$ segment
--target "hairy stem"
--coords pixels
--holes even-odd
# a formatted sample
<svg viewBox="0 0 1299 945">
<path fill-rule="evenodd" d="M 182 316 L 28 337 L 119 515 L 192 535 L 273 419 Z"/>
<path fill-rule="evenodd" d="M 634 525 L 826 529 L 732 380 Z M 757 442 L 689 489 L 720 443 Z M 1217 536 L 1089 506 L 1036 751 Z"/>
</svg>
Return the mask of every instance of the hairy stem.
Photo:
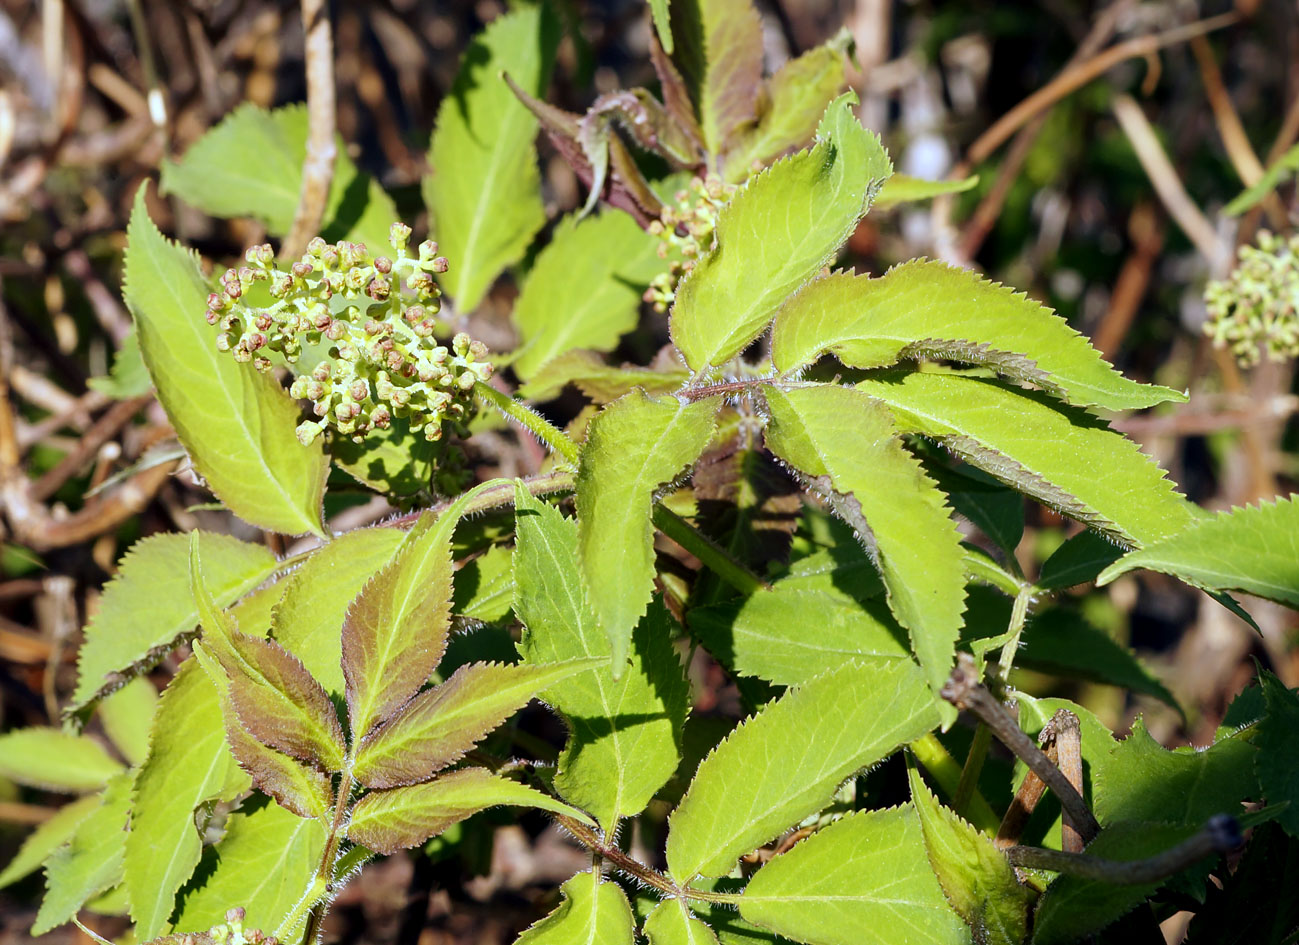
<svg viewBox="0 0 1299 945">
<path fill-rule="evenodd" d="M 660 503 L 653 508 L 653 523 L 657 528 L 715 572 L 720 578 L 746 596 L 771 587 L 748 568 L 732 556 L 723 548 L 689 522 Z"/>
<path fill-rule="evenodd" d="M 1007 681 L 1018 650 L 1027 615 L 1028 607 L 1033 595 L 1033 587 L 1024 587 L 1015 596 L 1008 628 L 1007 639 L 1000 656 L 1000 674 L 1003 684 Z"/>
<path fill-rule="evenodd" d="M 350 797 L 354 783 L 352 771 L 352 759 L 348 757 L 336 795 L 332 822 L 316 875 L 313 879 L 311 888 L 300 904 L 305 903 L 311 892 L 315 892 L 314 901 L 310 905 L 302 940 L 305 945 L 311 945 L 319 934 L 321 923 L 328 909 L 340 844 L 343 838 Z M 288 925 L 290 916 L 281 927 L 286 934 L 292 931 L 292 926 Z"/>
<path fill-rule="evenodd" d="M 964 817 L 973 795 L 979 779 L 991 740 L 991 730 L 981 721 L 977 726 L 957 787 L 952 799 L 953 810 Z"/>
<path fill-rule="evenodd" d="M 496 409 L 509 420 L 521 426 L 571 466 L 577 468 L 579 451 L 577 444 L 562 430 L 552 424 L 533 409 L 480 381 L 475 383 L 474 394 L 482 402 Z"/>
</svg>

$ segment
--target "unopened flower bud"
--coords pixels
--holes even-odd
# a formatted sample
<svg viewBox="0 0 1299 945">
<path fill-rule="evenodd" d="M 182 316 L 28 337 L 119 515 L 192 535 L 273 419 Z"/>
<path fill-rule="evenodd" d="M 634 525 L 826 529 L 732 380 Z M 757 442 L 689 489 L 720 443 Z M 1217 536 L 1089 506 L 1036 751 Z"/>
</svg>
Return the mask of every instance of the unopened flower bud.
<svg viewBox="0 0 1299 945">
<path fill-rule="evenodd" d="M 390 242 L 399 252 L 405 249 L 412 232 L 411 228 L 405 224 L 400 222 L 396 222 L 391 225 L 389 235 Z"/>
</svg>

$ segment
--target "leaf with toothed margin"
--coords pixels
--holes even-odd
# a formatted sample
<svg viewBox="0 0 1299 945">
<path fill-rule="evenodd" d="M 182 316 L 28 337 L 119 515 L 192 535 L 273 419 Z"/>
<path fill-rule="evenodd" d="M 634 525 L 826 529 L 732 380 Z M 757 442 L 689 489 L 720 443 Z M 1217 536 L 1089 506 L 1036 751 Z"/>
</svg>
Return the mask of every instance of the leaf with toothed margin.
<svg viewBox="0 0 1299 945">
<path fill-rule="evenodd" d="M 871 549 L 886 586 L 889 609 L 909 633 L 912 647 L 935 693 L 944 684 L 952 666 L 964 608 L 964 565 L 959 533 L 942 494 L 897 437 L 889 411 L 878 401 L 852 388 L 827 385 L 786 390 L 769 387 L 763 392 L 772 417 L 765 433 L 767 445 L 775 455 L 806 476 Z"/>
<path fill-rule="evenodd" d="M 694 101 L 705 145 L 712 156 L 721 155 L 734 131 L 754 120 L 762 80 L 763 54 L 761 17 L 750 0 L 672 0 L 669 11 L 674 60 Z"/>
<path fill-rule="evenodd" d="M 840 272 L 809 284 L 786 302 L 776 319 L 772 337 L 772 359 L 778 371 L 788 373 L 809 365 L 827 350 L 849 367 L 874 368 L 923 357 L 947 359 L 985 366 L 1013 380 L 1037 386 L 1072 404 L 1118 410 L 1143 408 L 1167 401 L 1185 402 L 1186 396 L 1170 389 L 1141 384 L 1125 378 L 1104 361 L 1100 353 L 1059 315 L 1023 294 L 942 262 L 913 260 L 895 267 L 879 278 Z"/>
<path fill-rule="evenodd" d="M 700 765 L 680 805 L 670 817 L 666 856 L 671 875 L 682 884 L 699 877 L 727 874 L 741 856 L 772 840 L 788 827 L 827 805 L 844 779 L 932 730 L 940 721 L 937 706 L 918 668 L 908 660 L 881 666 L 863 666 L 851 660 L 785 694 L 742 723 L 714 749 Z"/>
<path fill-rule="evenodd" d="M 707 925 L 693 914 L 682 899 L 664 899 L 646 918 L 642 930 L 650 945 L 718 945 L 718 937 Z"/>
<path fill-rule="evenodd" d="M 634 917 L 626 896 L 616 882 L 603 879 L 598 871 L 577 873 L 560 887 L 563 900 L 556 909 L 521 934 L 514 945 L 634 945 Z"/>
<path fill-rule="evenodd" d="M 74 836 L 79 826 L 90 814 L 101 806 L 103 799 L 101 794 L 97 793 L 80 798 L 61 807 L 32 831 L 0 873 L 0 890 L 32 873 L 44 863 Z"/>
<path fill-rule="evenodd" d="M 652 395 L 667 394 L 680 389 L 689 379 L 689 372 L 678 365 L 666 365 L 661 369 L 633 365 L 611 366 L 591 351 L 574 350 L 551 359 L 532 376 L 531 380 L 520 388 L 519 394 L 529 400 L 538 402 L 554 399 L 565 386 L 573 385 L 595 404 L 605 404 L 617 399 L 637 387 Z"/>
<path fill-rule="evenodd" d="M 51 727 L 31 726 L 10 731 L 0 736 L 0 776 L 22 784 L 50 791 L 80 793 L 101 789 L 113 777 L 123 770 L 123 765 L 109 754 L 100 742 L 86 735 L 78 735 Z"/>
<path fill-rule="evenodd" d="M 599 623 L 612 642 L 612 678 L 622 678 L 634 628 L 644 614 L 653 592 L 654 558 L 651 513 L 655 491 L 678 476 L 697 460 L 711 439 L 721 401 L 716 396 L 685 405 L 672 398 L 652 399 L 637 389 L 606 407 L 592 420 L 580 454 L 576 486 L 579 556 L 590 602 Z"/>
<path fill-rule="evenodd" d="M 750 180 L 718 214 L 714 246 L 682 280 L 670 318 L 671 337 L 695 373 L 702 373 L 738 354 L 765 329 L 789 294 L 815 276 L 836 254 L 866 212 L 877 190 L 893 169 L 877 137 L 862 127 L 850 110 L 856 96 L 848 93 L 830 104 L 820 124 L 815 145 L 777 163 Z"/>
<path fill-rule="evenodd" d="M 369 792 L 354 806 L 348 831 L 348 838 L 378 853 L 389 854 L 418 845 L 477 812 L 498 805 L 530 807 L 566 815 L 589 825 L 595 826 L 585 814 L 526 785 L 492 774 L 484 769 L 471 767 L 451 772 L 426 783 Z"/>
<path fill-rule="evenodd" d="M 857 389 L 888 404 L 899 430 L 932 438 L 963 459 L 1035 499 L 1129 547 L 1145 545 L 1181 531 L 1203 518 L 1199 510 L 1176 491 L 1163 470 L 1134 443 L 1094 416 L 1062 404 L 1047 395 L 1008 387 L 995 381 L 950 373 L 884 371 L 856 385 Z"/>
<path fill-rule="evenodd" d="M 529 666 L 520 664 L 474 663 L 460 667 L 448 680 L 416 697 L 399 713 L 365 737 L 358 746 L 354 771 L 359 781 L 370 788 L 389 788 L 421 782 L 461 759 L 478 742 L 542 690 L 604 661 L 573 660 L 558 664 Z"/>
</svg>

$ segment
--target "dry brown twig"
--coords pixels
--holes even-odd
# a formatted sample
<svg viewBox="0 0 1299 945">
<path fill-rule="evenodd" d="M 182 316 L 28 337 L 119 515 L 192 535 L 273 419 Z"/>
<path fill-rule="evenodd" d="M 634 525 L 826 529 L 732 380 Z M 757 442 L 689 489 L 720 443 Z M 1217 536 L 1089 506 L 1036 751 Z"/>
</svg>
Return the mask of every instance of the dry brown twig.
<svg viewBox="0 0 1299 945">
<path fill-rule="evenodd" d="M 332 29 L 325 0 L 302 0 L 302 17 L 305 39 L 308 120 L 309 125 L 306 157 L 304 161 L 299 201 L 291 227 L 282 244 L 282 256 L 293 258 L 305 252 L 308 241 L 319 232 L 329 194 L 337 151 L 335 138 L 336 116 Z"/>
</svg>

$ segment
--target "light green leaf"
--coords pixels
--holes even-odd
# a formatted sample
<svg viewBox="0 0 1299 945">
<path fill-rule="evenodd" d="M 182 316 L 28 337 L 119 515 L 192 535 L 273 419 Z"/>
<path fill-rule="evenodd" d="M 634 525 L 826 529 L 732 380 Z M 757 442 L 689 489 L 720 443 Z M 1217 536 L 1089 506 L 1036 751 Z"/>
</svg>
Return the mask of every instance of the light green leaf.
<svg viewBox="0 0 1299 945">
<path fill-rule="evenodd" d="M 528 94 L 544 98 L 559 30 L 547 5 L 523 6 L 497 18 L 469 44 L 455 82 L 440 106 L 428 158 L 434 172 L 423 180 L 423 193 L 442 252 L 451 266 L 440 282 L 464 314 L 475 309 L 500 271 L 520 259 L 545 218 L 533 139 L 537 130 L 536 118 L 512 93 L 500 75 L 503 70 Z"/>
<path fill-rule="evenodd" d="M 1114 410 L 1142 408 L 1170 400 L 1185 401 L 1186 396 L 1170 389 L 1140 384 L 1120 375 L 1061 317 L 1025 295 L 940 262 L 914 260 L 895 267 L 880 278 L 841 272 L 808 285 L 786 303 L 777 317 L 772 339 L 772 361 L 781 373 L 795 372 L 829 350 L 848 366 L 863 368 L 885 367 L 906 359 L 941 358 L 983 365 L 1017 381 L 1033 384 L 1079 406 L 1095 405 Z"/>
<path fill-rule="evenodd" d="M 103 788 L 112 778 L 123 770 L 123 765 L 112 757 L 100 743 L 88 736 L 81 736 L 50 727 L 31 726 L 12 730 L 0 736 L 0 775 L 21 784 L 46 790 L 70 793 L 82 793 Z"/>
<path fill-rule="evenodd" d="M 124 400 L 143 395 L 151 389 L 153 383 L 144 364 L 140 350 L 136 331 L 133 326 L 124 338 L 115 356 L 111 370 L 107 376 L 93 377 L 87 381 L 87 387 L 118 400 Z"/>
<path fill-rule="evenodd" d="M 1299 170 L 1299 145 L 1294 145 L 1270 166 L 1266 170 L 1260 179 L 1228 203 L 1223 209 L 1223 213 L 1229 216 L 1237 216 L 1252 208 Z"/>
<path fill-rule="evenodd" d="M 940 804 L 913 765 L 909 770 L 912 803 L 917 813 L 929 861 L 950 904 L 970 927 L 978 945 L 1021 945 L 1026 939 L 1030 891 L 1018 882 L 1015 872 L 989 837 L 977 830 L 958 815 Z"/>
<path fill-rule="evenodd" d="M 710 398 L 686 405 L 670 398 L 653 399 L 635 390 L 602 410 L 591 422 L 586 441 L 581 450 L 576 483 L 579 555 L 589 600 L 598 621 L 612 643 L 613 678 L 622 679 L 633 630 L 644 615 L 653 590 L 654 566 L 653 533 L 650 517 L 655 491 L 695 462 L 711 439 L 720 398 Z"/>
<path fill-rule="evenodd" d="M 110 740 L 132 766 L 142 764 L 149 752 L 149 736 L 158 701 L 158 692 L 147 678 L 138 677 L 102 701 L 99 710 L 99 718 Z"/>
<path fill-rule="evenodd" d="M 114 775 L 105 787 L 101 804 L 81 821 L 68 845 L 61 848 L 45 862 L 46 892 L 31 931 L 33 936 L 39 936 L 70 920 L 90 898 L 122 881 L 123 845 L 126 833 L 134 770 L 127 770 Z"/>
<path fill-rule="evenodd" d="M 326 825 L 319 820 L 300 818 L 272 802 L 230 815 L 222 840 L 204 855 L 212 868 L 199 870 L 204 882 L 185 896 L 174 926 L 178 932 L 199 932 L 224 922 L 225 912 L 236 904 L 246 909 L 245 927 L 274 931 L 304 893 L 319 865 L 326 839 Z"/>
<path fill-rule="evenodd" d="M 488 623 L 504 619 L 510 611 L 515 593 L 512 549 L 505 545 L 493 545 L 484 553 L 463 564 L 455 575 L 453 591 L 452 612 L 459 616 Z"/>
<path fill-rule="evenodd" d="M 79 680 L 72 698 L 74 708 L 83 708 L 120 686 L 127 677 L 150 668 L 197 628 L 197 610 L 189 592 L 188 535 L 166 534 L 147 537 L 133 545 L 120 562 L 118 572 L 106 585 L 97 610 L 85 629 L 86 639 L 78 655 Z M 219 606 L 228 606 L 256 587 L 275 571 L 276 559 L 266 547 L 214 533 L 199 532 L 207 583 Z"/>
<path fill-rule="evenodd" d="M 952 665 L 964 607 L 964 566 L 959 534 L 939 490 L 896 437 L 889 411 L 876 401 L 850 388 L 829 385 L 781 391 L 773 387 L 764 392 L 772 416 L 765 435 L 771 452 L 808 476 L 831 501 L 838 515 L 853 526 L 876 559 L 884 580 L 891 612 L 909 632 L 913 649 L 935 693 L 947 679 Z"/>
<path fill-rule="evenodd" d="M 735 130 L 755 119 L 757 102 L 762 80 L 762 21 L 750 0 L 673 0 L 670 11 L 672 30 L 676 46 L 673 58 L 688 87 L 698 113 L 700 126 L 708 152 L 720 156 Z"/>
<path fill-rule="evenodd" d="M 1131 441 L 1097 418 L 1038 393 L 1012 389 L 992 381 L 952 374 L 887 372 L 858 384 L 858 389 L 889 404 L 899 429 L 936 439 L 954 453 L 1011 486 L 1126 545 L 1144 545 L 1188 527 L 1200 518 L 1198 510 L 1175 490 L 1163 471 Z"/>
<path fill-rule="evenodd" d="M 102 805 L 103 795 L 98 793 L 83 797 L 64 805 L 52 816 L 37 826 L 27 837 L 12 858 L 0 873 L 0 888 L 6 887 L 28 875 L 42 865 L 60 848 L 71 839 L 79 826 L 88 816 Z"/>
<path fill-rule="evenodd" d="M 653 910 L 644 922 L 643 931 L 650 945 L 718 945 L 718 938 L 707 925 L 691 913 L 682 899 L 665 899 Z"/>
<path fill-rule="evenodd" d="M 519 332 L 521 345 L 512 362 L 515 373 L 526 381 L 551 359 L 574 349 L 613 351 L 620 337 L 637 325 L 642 290 L 666 265 L 657 255 L 658 240 L 640 228 L 627 213 L 611 210 L 578 221 L 575 215 L 569 215 L 558 226 L 550 243 L 541 251 L 523 286 L 512 315 Z"/>
<path fill-rule="evenodd" d="M 689 380 L 689 372 L 677 362 L 666 363 L 662 366 L 642 367 L 633 365 L 611 366 L 593 352 L 571 351 L 550 360 L 535 373 L 530 381 L 520 387 L 519 394 L 526 399 L 539 402 L 554 398 L 567 385 L 574 385 L 587 397 L 597 404 L 612 402 L 638 386 L 651 395 L 671 393 L 681 388 Z"/>
<path fill-rule="evenodd" d="M 1143 568 L 1173 575 L 1190 584 L 1209 590 L 1242 591 L 1299 609 L 1299 504 L 1293 496 L 1251 506 L 1233 508 L 1127 555 L 1103 570 L 1097 582 L 1103 586 L 1129 570 Z"/>
<path fill-rule="evenodd" d="M 974 175 L 958 180 L 924 180 L 896 172 L 884 185 L 874 202 L 873 207 L 878 210 L 889 209 L 900 204 L 930 199 L 937 196 L 966 192 L 974 188 L 979 183 L 979 175 Z"/>
<path fill-rule="evenodd" d="M 863 666 L 850 661 L 786 694 L 737 727 L 703 760 L 682 802 L 671 817 L 665 856 L 672 876 L 684 884 L 698 876 L 718 876 L 730 871 L 738 857 L 773 839 L 792 824 L 827 805 L 844 779 L 933 729 L 940 720 L 934 701 L 914 663 L 900 661 L 884 666 Z"/>
<path fill-rule="evenodd" d="M 226 218 L 250 216 L 262 221 L 273 236 L 284 236 L 289 230 L 300 199 L 302 169 L 307 149 L 308 127 L 307 107 L 299 104 L 268 111 L 250 103 L 243 103 L 195 142 L 178 162 L 163 161 L 160 186 L 163 194 L 174 194 L 205 213 Z M 378 255 L 388 243 L 388 228 L 397 218 L 394 204 L 378 183 L 355 169 L 340 135 L 337 139 L 338 152 L 320 234 L 330 241 L 342 239 L 364 242 Z"/>
<path fill-rule="evenodd" d="M 877 137 L 862 127 L 850 111 L 854 96 L 842 96 L 829 106 L 819 127 L 815 147 L 785 159 L 750 180 L 719 213 L 715 246 L 681 282 L 671 317 L 671 337 L 695 373 L 702 373 L 736 355 L 764 330 L 786 297 L 831 261 L 867 210 L 880 185 L 891 174 L 891 164 Z"/>
<path fill-rule="evenodd" d="M 639 814 L 660 787 L 672 776 L 680 760 L 682 729 L 689 706 L 688 685 L 672 643 L 671 620 L 662 604 L 654 604 L 632 635 L 629 667 L 616 682 L 608 664 L 586 671 L 544 694 L 547 702 L 567 718 L 571 734 L 559 759 L 555 788 L 564 798 L 590 812 L 610 835 L 619 818 Z M 575 525 L 556 510 L 536 500 L 520 485 L 516 491 L 517 545 L 515 556 L 515 611 L 526 627 L 518 649 L 528 664 L 546 664 L 581 658 L 610 657 L 613 645 L 595 619 L 578 572 L 578 545 Z"/>
<path fill-rule="evenodd" d="M 1265 670 L 1260 673 L 1260 686 L 1266 707 L 1266 713 L 1259 725 L 1256 741 L 1258 748 L 1255 765 L 1261 791 L 1271 807 L 1289 802 L 1288 807 L 1277 816 L 1278 823 L 1292 837 L 1299 837 L 1299 755 L 1293 749 L 1295 732 L 1299 730 L 1299 696 L 1272 673 Z"/>
<path fill-rule="evenodd" d="M 561 890 L 564 899 L 554 911 L 522 933 L 514 945 L 634 945 L 634 919 L 625 895 L 616 883 L 604 880 L 597 872 L 581 872 L 562 885 Z"/>
<path fill-rule="evenodd" d="M 125 299 L 135 318 L 141 349 L 166 413 L 197 469 L 217 497 L 239 516 L 260 527 L 288 534 L 322 533 L 321 505 L 328 464 L 319 443 L 304 448 L 295 436 L 300 411 L 272 374 L 261 374 L 216 348 L 216 336 L 204 317 L 208 289 L 192 253 L 165 239 L 148 218 L 143 185 L 137 193 L 128 229 L 124 284 Z"/>
<path fill-rule="evenodd" d="M 890 809 L 850 813 L 770 861 L 756 873 L 745 889 L 739 904 L 740 914 L 748 920 L 810 945 L 898 945 L 903 942 L 930 945 L 965 945 L 971 941 L 970 932 L 948 905 L 927 859 L 919 823 L 910 805 Z"/>
<path fill-rule="evenodd" d="M 408 418 L 394 417 L 386 429 L 372 429 L 366 435 L 363 443 L 354 443 L 350 437 L 335 437 L 329 447 L 331 456 L 337 465 L 364 485 L 386 495 L 405 497 L 413 495 L 429 488 L 439 457 L 445 454 L 446 442 L 431 442 L 411 431 Z"/>
</svg>

